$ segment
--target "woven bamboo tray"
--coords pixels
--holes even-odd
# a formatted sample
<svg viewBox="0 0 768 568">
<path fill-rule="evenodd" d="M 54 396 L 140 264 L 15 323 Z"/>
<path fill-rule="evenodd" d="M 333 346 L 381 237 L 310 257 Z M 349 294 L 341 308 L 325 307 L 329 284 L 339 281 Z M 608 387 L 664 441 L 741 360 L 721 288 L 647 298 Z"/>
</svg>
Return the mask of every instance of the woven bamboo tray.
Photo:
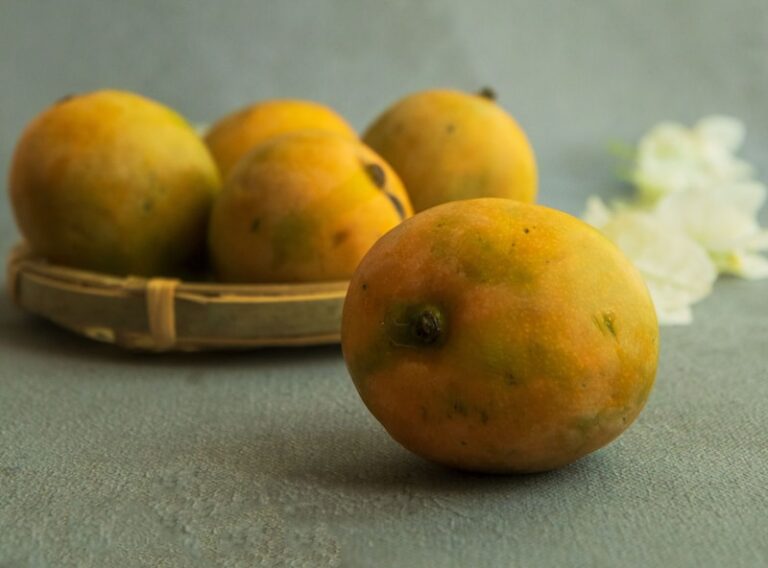
<svg viewBox="0 0 768 568">
<path fill-rule="evenodd" d="M 32 255 L 23 243 L 12 251 L 7 264 L 7 288 L 14 302 L 25 310 L 43 317 L 63 327 L 95 340 L 131 349 L 157 351 L 179 351 L 329 344 L 339 342 L 341 313 L 348 282 L 266 285 L 239 285 L 208 283 L 192 283 L 162 278 L 116 277 L 53 265 Z"/>
</svg>

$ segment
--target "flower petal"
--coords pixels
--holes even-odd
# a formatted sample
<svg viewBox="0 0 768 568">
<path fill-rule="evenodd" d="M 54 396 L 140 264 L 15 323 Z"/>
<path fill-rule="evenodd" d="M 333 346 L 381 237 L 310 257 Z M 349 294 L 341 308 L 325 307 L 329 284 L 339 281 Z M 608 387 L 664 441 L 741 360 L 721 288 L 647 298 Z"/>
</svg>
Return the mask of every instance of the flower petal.
<svg viewBox="0 0 768 568">
<path fill-rule="evenodd" d="M 657 305 L 657 317 L 660 325 L 688 325 L 692 323 L 692 312 L 690 306 L 669 310 L 662 308 Z"/>
<path fill-rule="evenodd" d="M 656 213 L 666 224 L 678 226 L 709 251 L 725 251 L 740 247 L 743 242 L 760 231 L 750 204 L 755 201 L 755 192 L 762 189 L 756 184 L 740 184 L 728 190 L 697 188 L 671 195 L 660 201 Z"/>
<path fill-rule="evenodd" d="M 701 119 L 697 122 L 694 128 L 697 134 L 714 144 L 719 145 L 732 154 L 741 147 L 745 138 L 745 125 L 739 120 L 732 117 L 721 115 L 712 115 Z"/>
<path fill-rule="evenodd" d="M 730 251 L 726 253 L 716 253 L 711 255 L 719 271 L 722 273 L 740 277 L 751 280 L 763 279 L 768 278 L 768 259 L 761 255 L 742 251 Z"/>
<path fill-rule="evenodd" d="M 585 211 L 582 215 L 582 219 L 589 224 L 599 229 L 606 225 L 610 221 L 612 214 L 608 207 L 600 197 L 596 196 L 590 196 L 587 200 Z"/>
<path fill-rule="evenodd" d="M 688 306 L 705 297 L 710 293 L 717 274 L 714 264 L 703 247 L 677 228 L 666 224 L 658 218 L 645 212 L 626 209 L 615 214 L 601 229 L 605 235 L 617 244 L 643 275 L 657 309 L 661 322 L 671 314 L 684 314 Z M 686 318 L 671 318 L 679 323 Z"/>
<path fill-rule="evenodd" d="M 744 244 L 746 249 L 750 251 L 761 251 L 768 250 L 768 230 L 761 230 L 761 231 L 751 236 Z"/>
</svg>

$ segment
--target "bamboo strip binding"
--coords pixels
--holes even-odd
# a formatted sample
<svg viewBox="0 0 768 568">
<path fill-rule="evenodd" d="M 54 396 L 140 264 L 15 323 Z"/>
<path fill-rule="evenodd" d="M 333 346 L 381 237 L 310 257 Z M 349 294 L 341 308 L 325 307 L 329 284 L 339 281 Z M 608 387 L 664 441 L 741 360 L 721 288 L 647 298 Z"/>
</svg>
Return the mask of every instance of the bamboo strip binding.
<svg viewBox="0 0 768 568">
<path fill-rule="evenodd" d="M 172 348 L 176 342 L 175 293 L 180 281 L 172 279 L 153 278 L 147 283 L 146 292 L 147 296 L 146 301 L 150 334 L 158 350 L 166 350 Z"/>
</svg>

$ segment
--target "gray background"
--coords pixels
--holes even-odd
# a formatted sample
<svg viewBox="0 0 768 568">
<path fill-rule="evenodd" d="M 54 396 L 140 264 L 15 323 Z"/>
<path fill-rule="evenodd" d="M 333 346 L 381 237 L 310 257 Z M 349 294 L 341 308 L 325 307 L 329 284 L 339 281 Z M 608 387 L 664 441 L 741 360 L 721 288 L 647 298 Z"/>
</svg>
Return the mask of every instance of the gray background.
<svg viewBox="0 0 768 568">
<path fill-rule="evenodd" d="M 87 342 L 16 311 L 3 295 L 0 305 L 0 566 L 765 566 L 768 562 L 768 377 L 767 284 L 723 279 L 712 296 L 697 306 L 692 327 L 664 328 L 658 384 L 641 419 L 619 441 L 568 468 L 547 474 L 519 477 L 487 477 L 449 472 L 421 461 L 393 443 L 358 401 L 337 347 L 213 355 L 140 357 Z M 436 1 L 134 2 L 0 0 L 0 173 L 5 180 L 13 145 L 24 124 L 45 106 L 66 93 L 111 86 L 139 91 L 173 106 L 194 121 L 206 121 L 254 99 L 279 96 L 311 98 L 333 105 L 359 129 L 386 105 L 408 91 L 439 85 L 471 89 L 490 84 L 531 135 L 541 171 L 541 202 L 579 214 L 588 193 L 616 194 L 615 164 L 605 149 L 614 141 L 631 142 L 654 123 L 667 117 L 689 122 L 711 112 L 734 114 L 747 122 L 749 136 L 744 154 L 768 177 L 768 6 L 764 0 L 587 1 Z M 0 208 L 0 250 L 6 252 L 18 238 L 6 198 Z"/>
</svg>

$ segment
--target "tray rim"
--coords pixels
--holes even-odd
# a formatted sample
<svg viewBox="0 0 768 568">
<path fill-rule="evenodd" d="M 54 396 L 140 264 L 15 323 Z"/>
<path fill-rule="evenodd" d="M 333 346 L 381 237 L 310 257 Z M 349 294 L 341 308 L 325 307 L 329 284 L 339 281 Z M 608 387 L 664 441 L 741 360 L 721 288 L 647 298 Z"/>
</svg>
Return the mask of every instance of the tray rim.
<svg viewBox="0 0 768 568">
<path fill-rule="evenodd" d="M 328 320 L 322 333 L 288 334 L 279 332 L 251 337 L 196 337 L 176 335 L 175 325 L 175 306 L 179 303 L 203 306 L 229 305 L 242 306 L 244 310 L 279 309 L 280 305 L 300 309 L 302 304 L 327 312 L 340 313 L 349 283 L 345 281 L 275 284 L 236 284 L 134 276 L 123 277 L 59 265 L 33 254 L 29 246 L 23 240 L 11 249 L 6 265 L 7 291 L 14 303 L 24 310 L 41 316 L 78 334 L 131 349 L 158 351 L 185 351 L 209 349 L 236 349 L 277 346 L 298 346 L 340 343 L 340 319 L 332 329 Z M 92 325 L 83 326 L 57 317 L 26 303 L 21 290 L 25 283 L 53 288 L 77 296 L 101 297 L 114 302 L 145 296 L 149 325 L 146 333 L 121 335 L 111 330 Z M 152 303 L 153 293 L 155 309 L 159 300 L 163 312 L 160 316 L 153 312 Z"/>
</svg>

